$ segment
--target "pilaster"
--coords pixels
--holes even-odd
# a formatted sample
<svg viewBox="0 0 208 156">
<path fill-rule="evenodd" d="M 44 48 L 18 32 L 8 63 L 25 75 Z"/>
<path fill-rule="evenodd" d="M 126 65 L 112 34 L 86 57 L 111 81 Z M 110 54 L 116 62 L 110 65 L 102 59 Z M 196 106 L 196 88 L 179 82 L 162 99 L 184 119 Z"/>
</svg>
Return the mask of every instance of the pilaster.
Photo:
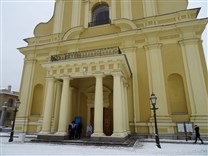
<svg viewBox="0 0 208 156">
<path fill-rule="evenodd" d="M 129 135 L 130 133 L 129 123 L 129 119 L 128 104 L 128 94 L 127 89 L 128 91 L 128 86 L 127 82 L 124 82 L 124 95 L 125 107 L 124 107 L 126 114 L 126 130 Z"/>
<path fill-rule="evenodd" d="M 157 8 L 157 4 L 156 0 L 143 0 L 143 4 L 144 16 L 146 17 L 153 16 L 157 15 L 157 11 L 158 13 Z"/>
<path fill-rule="evenodd" d="M 84 24 L 85 28 L 88 28 L 89 18 L 88 19 L 89 15 L 89 3 L 91 2 L 88 1 L 83 2 L 85 3 L 85 15 L 83 16 L 85 16 L 84 20 Z"/>
<path fill-rule="evenodd" d="M 31 103 L 32 99 L 32 94 L 31 94 L 33 89 L 32 86 L 33 79 L 35 66 L 37 60 L 32 57 L 33 58 L 29 58 L 27 55 L 24 61 L 24 65 L 22 77 L 21 82 L 21 86 L 20 91 L 19 98 L 21 102 L 21 105 L 18 111 L 16 121 L 17 119 L 16 126 L 16 127 L 20 126 L 22 127 L 21 131 L 24 132 L 28 131 L 27 130 L 27 124 L 29 113 Z"/>
<path fill-rule="evenodd" d="M 123 124 L 123 130 L 126 134 L 127 130 L 125 129 L 127 128 L 127 124 L 126 120 L 127 116 L 126 115 L 126 111 L 128 111 L 128 109 L 126 109 L 126 103 L 124 91 L 124 82 L 125 78 L 123 76 L 121 79 L 121 87 L 122 101 L 122 112 L 123 110 L 122 114 L 124 114 L 122 116 L 123 120 L 122 118 Z"/>
<path fill-rule="evenodd" d="M 75 27 L 80 26 L 80 22 L 81 12 L 81 0 L 73 0 L 72 7 L 72 14 L 71 27 Z"/>
<path fill-rule="evenodd" d="M 54 22 L 53 29 L 53 33 L 61 33 L 62 31 L 63 16 L 64 12 L 64 0 L 60 0 L 56 1 L 55 5 L 55 9 Z"/>
<path fill-rule="evenodd" d="M 184 68 L 187 82 L 188 93 L 191 109 L 191 121 L 195 123 L 196 124 L 202 122 L 206 122 L 207 124 L 208 116 L 207 102 L 208 100 L 206 86 L 201 62 L 200 58 L 199 49 L 198 45 L 199 39 L 195 38 L 191 38 L 185 40 L 179 41 L 182 51 L 183 60 L 184 64 Z"/>
<path fill-rule="evenodd" d="M 132 19 L 132 12 L 131 1 L 130 0 L 126 1 L 128 0 L 121 0 L 121 18 Z"/>
<path fill-rule="evenodd" d="M 153 44 L 145 46 L 147 59 L 148 74 L 149 86 L 150 93 L 149 96 L 153 91 L 156 95 L 158 100 L 157 101 L 157 107 L 159 108 L 157 112 L 158 115 L 163 116 L 169 116 L 168 111 L 167 104 L 167 100 L 165 87 L 165 83 L 163 70 L 163 66 L 161 52 L 161 48 L 160 50 L 161 44 Z"/>
<path fill-rule="evenodd" d="M 137 66 L 136 59 L 136 48 L 132 45 L 127 48 L 123 48 L 122 51 L 126 54 L 132 73 L 132 78 L 133 86 L 132 84 L 133 94 L 133 98 L 134 114 L 134 123 L 136 126 L 136 122 L 139 121 L 140 121 L 140 116 L 139 101 L 139 97 L 138 80 Z M 137 129 L 135 125 L 135 132 L 137 132 Z"/>
<path fill-rule="evenodd" d="M 110 16 L 112 21 L 116 19 L 116 0 L 111 0 L 111 8 L 109 9 L 110 11 Z"/>
<path fill-rule="evenodd" d="M 22 78 L 21 83 L 20 95 L 19 96 L 21 102 L 21 106 L 19 110 L 18 111 L 17 118 L 19 113 L 20 114 L 23 116 L 27 116 L 28 114 L 28 109 L 27 105 L 29 105 L 31 100 L 32 84 L 33 79 L 34 71 L 36 60 L 37 59 L 30 58 L 32 59 L 27 58 L 29 59 L 26 58 L 24 61 L 24 66 Z"/>
</svg>

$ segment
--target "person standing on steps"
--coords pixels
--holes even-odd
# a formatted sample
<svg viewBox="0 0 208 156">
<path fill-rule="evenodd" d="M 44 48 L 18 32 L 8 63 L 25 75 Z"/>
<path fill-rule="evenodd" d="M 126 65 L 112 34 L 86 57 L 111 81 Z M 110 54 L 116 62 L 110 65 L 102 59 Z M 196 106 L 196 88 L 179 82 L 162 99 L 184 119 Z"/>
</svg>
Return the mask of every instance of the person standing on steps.
<svg viewBox="0 0 208 156">
<path fill-rule="evenodd" d="M 199 138 L 199 139 L 203 145 L 203 142 L 201 138 L 200 139 L 200 135 L 199 128 L 196 124 L 194 130 L 195 128 L 195 142 L 193 143 L 197 143 L 197 139 Z"/>
</svg>

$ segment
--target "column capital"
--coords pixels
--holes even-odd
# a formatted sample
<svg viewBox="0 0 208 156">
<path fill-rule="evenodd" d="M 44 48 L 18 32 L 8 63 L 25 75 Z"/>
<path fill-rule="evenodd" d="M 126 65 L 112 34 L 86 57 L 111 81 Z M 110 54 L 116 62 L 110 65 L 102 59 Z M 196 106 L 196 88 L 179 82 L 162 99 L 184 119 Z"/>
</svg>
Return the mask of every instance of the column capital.
<svg viewBox="0 0 208 156">
<path fill-rule="evenodd" d="M 181 45 L 190 44 L 196 43 L 201 40 L 199 39 L 201 38 L 189 38 L 191 39 L 186 39 L 178 41 L 180 45 L 181 43 Z"/>
<path fill-rule="evenodd" d="M 120 71 L 115 71 L 111 73 L 113 77 L 114 76 L 123 76 L 123 73 Z"/>
<path fill-rule="evenodd" d="M 74 78 L 72 78 L 68 75 L 64 75 L 60 76 L 60 79 L 65 80 L 72 80 Z"/>
<path fill-rule="evenodd" d="M 55 81 L 55 78 L 53 76 L 49 75 L 44 78 L 47 80 L 51 80 Z"/>
<path fill-rule="evenodd" d="M 56 84 L 58 85 L 62 85 L 63 82 L 59 81 L 61 80 L 56 80 Z"/>
<path fill-rule="evenodd" d="M 148 50 L 153 49 L 157 49 L 161 47 L 162 45 L 162 43 L 156 43 L 152 44 L 144 45 L 144 49 Z"/>
<path fill-rule="evenodd" d="M 95 72 L 97 73 L 93 73 L 94 77 L 104 77 L 104 73 L 102 72 Z"/>
</svg>

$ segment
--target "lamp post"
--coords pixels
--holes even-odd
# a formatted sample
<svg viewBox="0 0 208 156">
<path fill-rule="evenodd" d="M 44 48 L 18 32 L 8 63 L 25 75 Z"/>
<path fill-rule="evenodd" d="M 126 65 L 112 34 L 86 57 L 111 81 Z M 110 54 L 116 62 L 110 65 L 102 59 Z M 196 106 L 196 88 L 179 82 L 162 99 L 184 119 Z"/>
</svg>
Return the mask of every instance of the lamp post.
<svg viewBox="0 0 208 156">
<path fill-rule="evenodd" d="M 156 112 L 157 109 L 159 109 L 154 106 L 156 106 L 156 102 L 157 98 L 153 92 L 150 97 L 151 105 L 152 103 L 153 108 L 150 109 L 153 110 L 154 116 L 155 130 L 155 134 L 156 146 L 159 148 L 161 148 L 159 138 L 157 125 Z"/>
<path fill-rule="evenodd" d="M 12 142 L 13 140 L 14 130 L 15 122 L 16 114 L 18 110 L 20 103 L 19 99 L 17 99 L 17 100 L 14 104 L 14 108 L 13 106 L 14 112 L 14 116 L 12 124 L 12 127 L 10 135 L 9 142 Z"/>
</svg>

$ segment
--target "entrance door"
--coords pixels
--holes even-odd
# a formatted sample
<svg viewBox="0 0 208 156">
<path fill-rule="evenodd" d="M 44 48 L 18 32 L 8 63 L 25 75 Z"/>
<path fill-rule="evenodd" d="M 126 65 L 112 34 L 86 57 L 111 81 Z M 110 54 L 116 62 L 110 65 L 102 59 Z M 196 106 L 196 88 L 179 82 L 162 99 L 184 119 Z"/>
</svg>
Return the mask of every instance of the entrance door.
<svg viewBox="0 0 208 156">
<path fill-rule="evenodd" d="M 109 108 L 103 108 L 103 129 L 104 133 L 106 136 L 110 136 L 112 134 L 113 130 L 112 114 L 112 110 Z M 90 116 L 90 120 L 93 127 L 94 127 L 94 108 L 91 108 Z"/>
</svg>

